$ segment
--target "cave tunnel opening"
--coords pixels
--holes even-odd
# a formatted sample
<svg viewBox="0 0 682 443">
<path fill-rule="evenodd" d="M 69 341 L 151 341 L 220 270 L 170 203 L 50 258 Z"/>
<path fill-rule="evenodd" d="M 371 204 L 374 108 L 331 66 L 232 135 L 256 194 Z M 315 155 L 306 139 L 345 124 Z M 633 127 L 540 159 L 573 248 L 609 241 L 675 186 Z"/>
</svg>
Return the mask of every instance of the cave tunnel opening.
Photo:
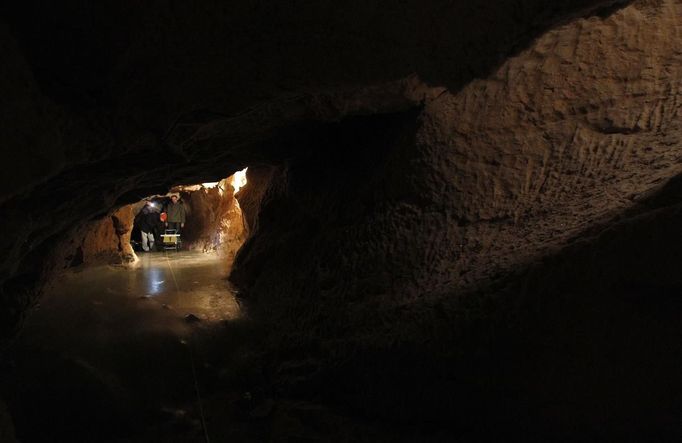
<svg viewBox="0 0 682 443">
<path fill-rule="evenodd" d="M 134 217 L 130 231 L 130 242 L 135 252 L 174 250 L 194 250 L 218 252 L 232 261 L 247 234 L 246 227 L 236 195 L 246 183 L 246 168 L 224 179 L 214 182 L 210 182 L 193 185 L 180 185 L 172 187 L 167 194 L 149 196 L 131 205 Z M 143 247 L 143 231 L 151 236 Z M 168 209 L 176 205 L 178 210 Z M 127 207 L 119 210 L 125 212 Z"/>
<path fill-rule="evenodd" d="M 103 441 L 136 434 L 168 433 L 164 430 L 150 428 L 173 422 L 191 435 L 206 425 L 197 423 L 186 414 L 201 402 L 201 389 L 224 384 L 216 367 L 226 371 L 225 361 L 216 356 L 226 330 L 239 329 L 243 312 L 234 288 L 227 280 L 234 258 L 247 235 L 247 228 L 236 196 L 247 183 L 247 167 L 219 181 L 171 187 L 166 195 L 156 194 L 117 208 L 87 224 L 78 234 L 73 253 L 68 256 L 70 266 L 53 279 L 12 345 L 12 368 L 4 368 L 0 390 L 13 416 L 17 435 L 25 441 Z M 185 211 L 179 243 L 165 221 L 172 222 L 172 196 Z M 153 232 L 157 240 L 143 251 L 141 230 Z M 168 232 L 172 241 L 163 241 Z M 244 343 L 232 347 L 238 350 Z"/>
</svg>

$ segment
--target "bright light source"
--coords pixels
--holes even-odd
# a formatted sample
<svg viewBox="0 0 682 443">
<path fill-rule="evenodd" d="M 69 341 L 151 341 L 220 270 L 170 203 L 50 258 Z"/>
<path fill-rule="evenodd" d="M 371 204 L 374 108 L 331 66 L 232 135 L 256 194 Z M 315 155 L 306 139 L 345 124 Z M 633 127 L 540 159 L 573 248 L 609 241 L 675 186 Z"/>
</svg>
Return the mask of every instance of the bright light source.
<svg viewBox="0 0 682 443">
<path fill-rule="evenodd" d="M 234 193 L 236 194 L 247 182 L 246 173 L 248 168 L 244 168 L 243 170 L 235 172 L 233 176 L 232 177 L 232 183 L 231 183 L 234 189 Z"/>
<path fill-rule="evenodd" d="M 213 188 L 217 186 L 221 182 L 209 182 L 207 183 L 202 183 L 202 186 L 205 188 Z"/>
</svg>

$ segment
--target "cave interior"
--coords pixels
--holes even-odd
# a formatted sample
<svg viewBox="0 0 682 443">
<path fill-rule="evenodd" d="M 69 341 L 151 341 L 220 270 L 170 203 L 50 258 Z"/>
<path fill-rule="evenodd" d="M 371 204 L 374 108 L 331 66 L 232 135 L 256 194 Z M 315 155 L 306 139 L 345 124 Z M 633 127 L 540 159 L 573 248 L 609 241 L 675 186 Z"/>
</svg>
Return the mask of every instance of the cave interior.
<svg viewBox="0 0 682 443">
<path fill-rule="evenodd" d="M 166 442 L 678 441 L 682 440 L 682 62 L 682 3 L 677 0 L 494 0 L 477 2 L 435 0 L 265 3 L 260 1 L 26 2 L 0 5 L 0 141 L 2 148 L 0 190 L 0 442 Z M 181 251 L 139 252 L 135 217 L 148 200 L 164 204 L 175 193 L 190 209 Z"/>
</svg>

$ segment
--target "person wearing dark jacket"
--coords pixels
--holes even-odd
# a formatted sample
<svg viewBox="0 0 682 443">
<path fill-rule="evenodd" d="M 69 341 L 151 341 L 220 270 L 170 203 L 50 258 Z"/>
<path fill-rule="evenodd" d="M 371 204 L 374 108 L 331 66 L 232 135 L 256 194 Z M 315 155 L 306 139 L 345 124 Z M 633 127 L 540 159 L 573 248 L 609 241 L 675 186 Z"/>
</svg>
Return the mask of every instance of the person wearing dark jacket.
<svg viewBox="0 0 682 443">
<path fill-rule="evenodd" d="M 178 233 L 180 233 L 181 228 L 184 228 L 186 217 L 186 213 L 185 208 L 183 202 L 179 201 L 177 195 L 173 195 L 170 202 L 166 208 L 167 217 L 166 226 L 170 229 L 174 229 Z"/>
<path fill-rule="evenodd" d="M 135 218 L 135 222 L 138 226 L 140 228 L 142 240 L 142 249 L 146 252 L 154 249 L 154 233 L 158 226 L 160 221 L 160 217 L 158 212 L 154 210 L 153 202 L 147 201 L 145 205 Z"/>
</svg>

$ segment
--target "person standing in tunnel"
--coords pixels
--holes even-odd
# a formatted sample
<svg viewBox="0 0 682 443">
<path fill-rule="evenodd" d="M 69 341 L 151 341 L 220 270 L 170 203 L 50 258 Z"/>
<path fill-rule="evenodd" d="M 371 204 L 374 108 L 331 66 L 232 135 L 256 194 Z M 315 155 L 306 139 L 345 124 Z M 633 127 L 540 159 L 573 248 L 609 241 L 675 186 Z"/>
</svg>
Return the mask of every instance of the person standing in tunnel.
<svg viewBox="0 0 682 443">
<path fill-rule="evenodd" d="M 159 221 L 159 214 L 155 209 L 154 205 L 151 201 L 147 201 L 142 209 L 135 218 L 135 223 L 140 228 L 142 241 L 142 248 L 146 253 L 154 249 L 155 238 L 154 235 L 155 230 L 158 229 Z"/>
<path fill-rule="evenodd" d="M 179 234 L 182 228 L 184 228 L 186 217 L 186 213 L 184 203 L 180 201 L 177 195 L 172 195 L 170 203 L 166 207 L 167 218 L 166 225 L 168 229 L 173 229 Z"/>
</svg>

